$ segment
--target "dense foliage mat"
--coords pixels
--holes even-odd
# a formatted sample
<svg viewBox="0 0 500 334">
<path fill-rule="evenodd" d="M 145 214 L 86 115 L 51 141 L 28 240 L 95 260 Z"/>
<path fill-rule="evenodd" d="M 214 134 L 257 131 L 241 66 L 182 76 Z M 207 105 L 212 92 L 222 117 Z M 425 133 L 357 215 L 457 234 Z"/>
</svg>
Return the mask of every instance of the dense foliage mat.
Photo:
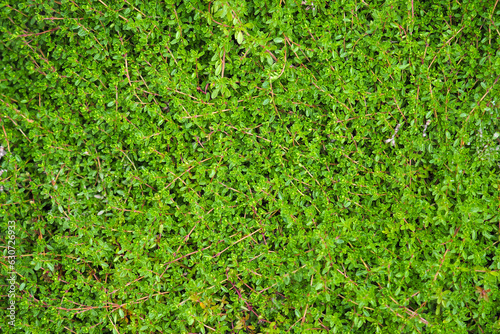
<svg viewBox="0 0 500 334">
<path fill-rule="evenodd" d="M 1 139 L 5 154 L 1 161 L 2 272 L 8 275 L 7 240 L 16 240 L 16 330 L 2 317 L 2 332 L 50 333 L 301 333 L 307 331 L 330 333 L 492 333 L 500 330 L 499 253 L 500 153 L 499 147 L 500 9 L 497 1 L 313 1 L 156 1 L 62 0 L 1 1 L 0 85 Z M 4 291 L 2 309 L 10 305 Z M 15 222 L 16 229 L 8 229 L 8 221 Z"/>
</svg>

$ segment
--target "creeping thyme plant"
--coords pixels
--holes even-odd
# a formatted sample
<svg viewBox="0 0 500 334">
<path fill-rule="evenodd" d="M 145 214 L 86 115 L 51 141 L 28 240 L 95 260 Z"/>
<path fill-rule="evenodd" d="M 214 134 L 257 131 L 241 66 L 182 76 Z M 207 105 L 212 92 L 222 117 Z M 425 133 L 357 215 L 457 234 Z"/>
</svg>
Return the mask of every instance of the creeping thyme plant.
<svg viewBox="0 0 500 334">
<path fill-rule="evenodd" d="M 14 328 L 5 315 L 0 321 L 3 333 L 495 333 L 500 330 L 500 214 L 500 111 L 500 4 L 493 0 L 456 1 L 370 0 L 307 1 L 231 0 L 148 1 L 130 0 L 1 0 L 0 5 L 0 109 L 2 248 L 2 273 L 7 275 L 7 221 L 16 221 L 16 318 Z"/>
</svg>

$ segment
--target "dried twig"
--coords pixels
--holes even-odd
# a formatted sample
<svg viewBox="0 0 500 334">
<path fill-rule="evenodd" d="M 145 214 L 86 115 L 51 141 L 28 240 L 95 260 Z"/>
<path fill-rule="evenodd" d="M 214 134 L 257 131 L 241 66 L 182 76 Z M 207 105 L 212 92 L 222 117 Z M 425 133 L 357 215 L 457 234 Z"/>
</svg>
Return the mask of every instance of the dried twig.
<svg viewBox="0 0 500 334">
<path fill-rule="evenodd" d="M 423 135 L 423 137 L 426 137 L 426 131 L 428 126 L 431 122 L 431 120 L 427 120 L 427 121 L 424 126 Z"/>
<path fill-rule="evenodd" d="M 401 125 L 401 123 L 398 123 L 398 124 L 392 137 L 386 140 L 385 139 L 385 143 L 391 143 L 392 146 L 395 146 L 395 137 L 398 132 Z"/>
</svg>

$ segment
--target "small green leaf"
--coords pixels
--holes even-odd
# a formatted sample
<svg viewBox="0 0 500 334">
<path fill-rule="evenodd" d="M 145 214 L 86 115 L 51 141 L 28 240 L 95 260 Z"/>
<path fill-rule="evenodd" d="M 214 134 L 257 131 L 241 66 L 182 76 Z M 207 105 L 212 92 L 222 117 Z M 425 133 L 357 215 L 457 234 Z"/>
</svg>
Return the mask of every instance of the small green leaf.
<svg viewBox="0 0 500 334">
<path fill-rule="evenodd" d="M 212 99 L 214 99 L 218 96 L 219 92 L 219 88 L 216 88 L 216 90 L 215 88 L 211 94 Z"/>
<path fill-rule="evenodd" d="M 243 34 L 240 30 L 236 35 L 237 35 L 236 38 L 238 43 L 241 44 L 242 44 L 244 37 L 243 38 Z"/>
</svg>

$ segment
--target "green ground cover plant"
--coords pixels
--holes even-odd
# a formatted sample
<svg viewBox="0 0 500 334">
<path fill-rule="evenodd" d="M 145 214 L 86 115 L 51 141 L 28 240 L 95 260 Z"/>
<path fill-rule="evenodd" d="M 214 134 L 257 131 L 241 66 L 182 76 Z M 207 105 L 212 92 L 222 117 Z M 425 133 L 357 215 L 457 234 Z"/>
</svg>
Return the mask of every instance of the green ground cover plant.
<svg viewBox="0 0 500 334">
<path fill-rule="evenodd" d="M 7 241 L 15 240 L 16 304 L 15 327 L 9 323 L 5 283 L 2 293 L 2 333 L 497 333 L 500 329 L 500 216 L 500 89 L 500 6 L 497 1 L 404 1 L 196 0 L 184 1 L 36 0 L 15 2 L 2 0 L 0 4 L 0 92 L 2 273 L 7 277 L 9 269 Z M 15 221 L 15 229 L 8 228 L 8 221 Z"/>
</svg>

